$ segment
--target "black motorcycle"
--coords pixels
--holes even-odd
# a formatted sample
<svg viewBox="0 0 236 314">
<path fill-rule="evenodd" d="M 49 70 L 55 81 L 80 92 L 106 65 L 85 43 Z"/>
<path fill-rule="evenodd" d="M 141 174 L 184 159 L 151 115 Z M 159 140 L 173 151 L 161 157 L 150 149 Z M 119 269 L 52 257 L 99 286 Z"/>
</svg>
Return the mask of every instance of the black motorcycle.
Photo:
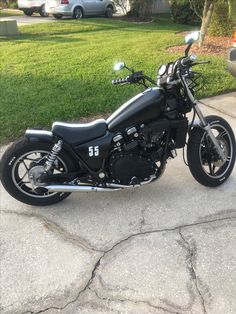
<svg viewBox="0 0 236 314">
<path fill-rule="evenodd" d="M 4 187 L 13 197 L 22 202 L 33 205 L 51 205 L 64 199 L 72 192 L 106 192 L 141 186 L 155 181 L 163 174 L 168 159 L 176 157 L 176 149 L 183 148 L 187 145 L 187 155 L 188 165 L 192 174 L 197 181 L 206 186 L 215 187 L 225 182 L 232 172 L 235 161 L 235 139 L 232 129 L 225 120 L 217 116 L 210 116 L 204 117 L 194 96 L 197 74 L 191 69 L 196 65 L 208 63 L 204 61 L 196 61 L 196 55 L 189 55 L 190 48 L 194 41 L 198 39 L 198 32 L 186 36 L 187 47 L 185 51 L 185 56 L 160 67 L 158 71 L 157 83 L 141 71 L 136 72 L 128 67 L 123 63 L 119 63 L 114 67 L 118 70 L 124 68 L 130 70 L 130 75 L 123 79 L 113 80 L 113 84 L 142 84 L 146 89 L 128 101 L 106 120 L 101 119 L 85 124 L 74 124 L 59 122 L 53 123 L 51 132 L 37 129 L 28 129 L 24 137 L 10 146 L 2 157 L 1 166 L 1 180 Z M 185 115 L 193 110 L 193 117 L 190 123 Z M 197 114 L 199 122 L 194 121 Z M 156 85 L 152 89 L 148 84 Z"/>
</svg>

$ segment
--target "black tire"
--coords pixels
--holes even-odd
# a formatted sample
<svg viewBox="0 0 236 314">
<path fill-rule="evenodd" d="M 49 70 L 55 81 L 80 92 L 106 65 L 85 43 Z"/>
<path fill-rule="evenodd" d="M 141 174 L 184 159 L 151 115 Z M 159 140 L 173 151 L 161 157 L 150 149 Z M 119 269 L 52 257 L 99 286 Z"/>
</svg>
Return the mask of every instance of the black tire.
<svg viewBox="0 0 236 314">
<path fill-rule="evenodd" d="M 113 14 L 113 12 L 114 12 L 112 7 L 110 6 L 108 7 L 107 8 L 105 14 L 106 17 L 108 18 L 112 18 Z"/>
<path fill-rule="evenodd" d="M 83 18 L 83 9 L 80 7 L 75 7 L 74 11 L 73 12 L 73 18 L 75 19 L 79 19 Z"/>
<path fill-rule="evenodd" d="M 32 16 L 33 14 L 33 10 L 29 9 L 26 9 L 24 10 L 23 11 L 26 16 Z"/>
<path fill-rule="evenodd" d="M 40 9 L 39 13 L 41 17 L 47 17 L 50 15 L 46 12 L 45 7 L 45 5 L 42 5 Z"/>
<path fill-rule="evenodd" d="M 24 137 L 10 146 L 4 154 L 1 161 L 0 170 L 0 174 L 2 183 L 7 192 L 16 199 L 22 202 L 30 205 L 41 206 L 51 205 L 61 201 L 70 195 L 70 193 L 57 193 L 53 192 L 49 193 L 45 193 L 45 189 L 41 193 L 35 193 L 31 187 L 30 183 L 25 180 L 29 180 L 28 171 L 34 167 L 30 165 L 37 160 L 37 153 L 42 156 L 46 156 L 48 152 L 50 152 L 53 146 L 53 143 L 39 142 L 30 142 Z M 62 150 L 58 156 L 58 163 L 62 173 L 63 172 L 72 171 L 75 167 L 74 163 L 66 152 Z M 35 159 L 31 158 L 35 155 Z"/>
<path fill-rule="evenodd" d="M 62 15 L 57 14 L 53 14 L 53 17 L 56 19 L 61 19 L 62 17 Z"/>
<path fill-rule="evenodd" d="M 234 167 L 236 153 L 235 136 L 230 126 L 223 118 L 216 116 L 209 116 L 205 118 L 211 126 L 211 129 L 215 135 L 227 158 L 226 161 L 222 162 L 217 154 L 211 141 L 204 130 L 199 127 L 193 129 L 190 133 L 187 149 L 187 157 L 190 170 L 194 178 L 203 185 L 210 187 L 215 187 L 220 185 L 226 181 L 230 175 Z"/>
</svg>

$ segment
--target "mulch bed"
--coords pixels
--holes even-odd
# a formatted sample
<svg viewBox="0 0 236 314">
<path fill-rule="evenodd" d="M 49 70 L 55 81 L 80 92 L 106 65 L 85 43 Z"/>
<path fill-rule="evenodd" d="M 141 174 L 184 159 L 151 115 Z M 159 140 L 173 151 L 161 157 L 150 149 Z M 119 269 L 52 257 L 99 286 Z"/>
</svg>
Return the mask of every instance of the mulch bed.
<svg viewBox="0 0 236 314">
<path fill-rule="evenodd" d="M 197 43 L 193 44 L 192 48 L 191 49 L 191 53 L 219 56 L 224 56 L 227 54 L 227 50 L 231 45 L 232 47 L 232 38 L 230 37 L 216 36 L 206 36 L 204 42 L 203 47 L 199 47 Z M 174 53 L 183 53 L 185 45 L 183 44 L 184 45 L 177 46 L 173 46 L 168 48 L 168 51 Z M 183 38 L 183 33 L 179 33 L 176 35 L 182 36 Z"/>
</svg>

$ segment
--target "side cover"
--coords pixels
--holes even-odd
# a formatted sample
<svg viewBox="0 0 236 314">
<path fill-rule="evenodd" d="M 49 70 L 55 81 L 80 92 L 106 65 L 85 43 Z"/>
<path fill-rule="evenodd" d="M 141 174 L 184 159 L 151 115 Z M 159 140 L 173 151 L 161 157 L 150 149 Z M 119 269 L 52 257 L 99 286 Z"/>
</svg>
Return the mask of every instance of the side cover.
<svg viewBox="0 0 236 314">
<path fill-rule="evenodd" d="M 165 103 L 165 98 L 164 93 L 161 89 L 157 88 L 150 88 L 134 97 L 127 102 L 122 106 L 113 114 L 107 119 L 108 129 L 113 132 L 120 131 L 125 128 L 130 126 L 145 123 L 157 119 L 160 115 L 163 107 Z"/>
</svg>

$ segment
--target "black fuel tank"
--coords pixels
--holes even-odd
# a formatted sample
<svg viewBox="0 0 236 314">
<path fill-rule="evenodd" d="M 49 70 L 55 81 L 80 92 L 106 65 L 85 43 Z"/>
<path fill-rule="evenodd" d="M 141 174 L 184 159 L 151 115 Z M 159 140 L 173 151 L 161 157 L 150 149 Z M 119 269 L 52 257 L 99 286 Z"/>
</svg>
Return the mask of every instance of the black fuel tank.
<svg viewBox="0 0 236 314">
<path fill-rule="evenodd" d="M 108 129 L 111 131 L 118 131 L 130 126 L 145 123 L 149 121 L 153 120 L 159 117 L 164 106 L 165 102 L 165 97 L 164 93 L 161 89 L 157 88 L 150 88 L 134 97 L 124 104 L 107 119 Z"/>
</svg>

